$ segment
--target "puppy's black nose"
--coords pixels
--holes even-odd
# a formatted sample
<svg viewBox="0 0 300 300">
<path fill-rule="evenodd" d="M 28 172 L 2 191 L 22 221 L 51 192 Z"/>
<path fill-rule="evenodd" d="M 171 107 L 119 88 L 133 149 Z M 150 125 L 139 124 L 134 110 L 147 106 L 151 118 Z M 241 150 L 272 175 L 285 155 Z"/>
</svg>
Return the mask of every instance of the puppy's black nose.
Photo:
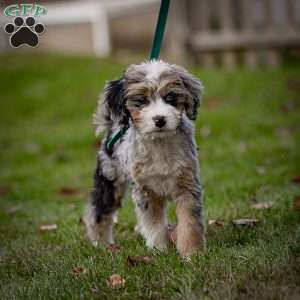
<svg viewBox="0 0 300 300">
<path fill-rule="evenodd" d="M 157 115 L 159 116 L 156 116 L 152 118 L 156 127 L 161 128 L 164 126 L 165 126 L 166 122 L 165 117 L 163 116 Z"/>
</svg>

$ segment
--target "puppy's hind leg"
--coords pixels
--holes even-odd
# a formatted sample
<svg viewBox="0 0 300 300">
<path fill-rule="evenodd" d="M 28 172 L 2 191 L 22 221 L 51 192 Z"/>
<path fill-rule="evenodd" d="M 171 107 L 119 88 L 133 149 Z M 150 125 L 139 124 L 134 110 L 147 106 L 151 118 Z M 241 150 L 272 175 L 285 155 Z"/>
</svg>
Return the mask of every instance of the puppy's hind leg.
<svg viewBox="0 0 300 300">
<path fill-rule="evenodd" d="M 117 175 L 110 157 L 106 153 L 101 150 L 98 157 L 96 170 L 94 176 L 94 185 L 90 196 L 90 200 L 86 208 L 85 214 L 83 219 L 87 229 L 87 234 L 94 245 L 101 244 L 111 244 L 114 242 L 113 237 L 113 229 L 114 217 L 118 208 L 121 207 L 121 201 L 125 188 L 125 183 Z"/>
</svg>

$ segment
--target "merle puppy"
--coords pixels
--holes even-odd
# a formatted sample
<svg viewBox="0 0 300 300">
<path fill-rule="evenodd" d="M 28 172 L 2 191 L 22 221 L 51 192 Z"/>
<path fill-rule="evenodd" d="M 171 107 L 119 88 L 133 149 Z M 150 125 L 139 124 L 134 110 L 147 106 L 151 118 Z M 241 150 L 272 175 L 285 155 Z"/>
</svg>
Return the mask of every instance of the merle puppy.
<svg viewBox="0 0 300 300">
<path fill-rule="evenodd" d="M 202 84 L 184 69 L 176 65 L 172 65 L 162 61 L 151 61 L 136 65 L 131 65 L 120 79 L 109 82 L 105 87 L 103 99 L 99 101 L 98 109 L 94 117 L 94 121 L 97 127 L 97 134 L 105 129 L 106 139 L 98 153 L 96 170 L 94 177 L 94 185 L 90 200 L 85 213 L 84 219 L 89 237 L 94 244 L 108 244 L 113 243 L 113 221 L 116 211 L 120 206 L 128 183 L 132 186 L 132 197 L 135 204 L 139 231 L 144 237 L 148 247 L 162 250 L 166 248 L 168 243 L 167 220 L 166 212 L 167 200 L 173 200 L 176 204 L 176 211 L 178 223 L 175 230 L 177 249 L 182 256 L 186 257 L 205 247 L 205 229 L 203 221 L 202 187 L 199 182 L 199 168 L 196 143 L 194 137 L 194 128 L 192 120 L 195 120 L 202 93 Z M 106 142 L 118 131 L 125 127 L 129 127 L 125 134 L 114 146 L 113 151 L 109 151 L 106 146 Z"/>
</svg>

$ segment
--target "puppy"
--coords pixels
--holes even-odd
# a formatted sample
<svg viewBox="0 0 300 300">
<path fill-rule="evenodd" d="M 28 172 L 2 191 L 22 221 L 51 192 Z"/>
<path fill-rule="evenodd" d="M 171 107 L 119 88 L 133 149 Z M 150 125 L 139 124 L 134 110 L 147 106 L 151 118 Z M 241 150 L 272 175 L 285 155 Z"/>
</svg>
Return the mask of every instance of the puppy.
<svg viewBox="0 0 300 300">
<path fill-rule="evenodd" d="M 205 229 L 203 219 L 202 189 L 199 179 L 199 168 L 196 143 L 194 137 L 194 127 L 192 121 L 196 119 L 198 107 L 200 103 L 203 88 L 200 82 L 181 67 L 160 60 L 147 62 L 137 65 L 131 65 L 120 79 L 109 82 L 104 89 L 104 97 L 99 102 L 97 111 L 94 117 L 94 121 L 97 127 L 97 134 L 104 130 L 106 131 L 106 139 L 98 153 L 96 170 L 94 176 L 94 185 L 90 201 L 86 209 L 84 219 L 89 237 L 94 244 L 113 244 L 113 221 L 116 211 L 121 205 L 122 199 L 128 185 L 132 185 L 132 196 L 135 206 L 139 230 L 145 239 L 147 247 L 162 250 L 167 247 L 168 241 L 166 206 L 166 199 L 176 202 L 177 225 L 176 230 L 176 248 L 183 257 L 188 256 L 205 247 Z M 107 142 L 122 128 L 126 132 L 115 144 L 112 151 L 107 148 Z"/>
</svg>

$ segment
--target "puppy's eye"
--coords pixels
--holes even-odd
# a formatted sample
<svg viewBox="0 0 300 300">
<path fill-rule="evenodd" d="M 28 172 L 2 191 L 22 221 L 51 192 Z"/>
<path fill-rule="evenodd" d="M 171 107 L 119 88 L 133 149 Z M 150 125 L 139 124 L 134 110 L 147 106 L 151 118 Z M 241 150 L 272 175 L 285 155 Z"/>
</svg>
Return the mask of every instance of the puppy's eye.
<svg viewBox="0 0 300 300">
<path fill-rule="evenodd" d="M 134 99 L 134 104 L 136 107 L 140 107 L 146 105 L 148 102 L 147 98 L 143 96 L 139 96 L 141 97 L 136 97 L 138 98 Z"/>
<path fill-rule="evenodd" d="M 139 99 L 138 97 L 138 102 L 141 104 L 146 104 L 147 102 L 147 98 L 145 97 L 140 97 Z"/>
<path fill-rule="evenodd" d="M 164 97 L 165 102 L 171 105 L 176 106 L 177 98 L 176 94 L 172 92 L 171 92 Z"/>
</svg>

